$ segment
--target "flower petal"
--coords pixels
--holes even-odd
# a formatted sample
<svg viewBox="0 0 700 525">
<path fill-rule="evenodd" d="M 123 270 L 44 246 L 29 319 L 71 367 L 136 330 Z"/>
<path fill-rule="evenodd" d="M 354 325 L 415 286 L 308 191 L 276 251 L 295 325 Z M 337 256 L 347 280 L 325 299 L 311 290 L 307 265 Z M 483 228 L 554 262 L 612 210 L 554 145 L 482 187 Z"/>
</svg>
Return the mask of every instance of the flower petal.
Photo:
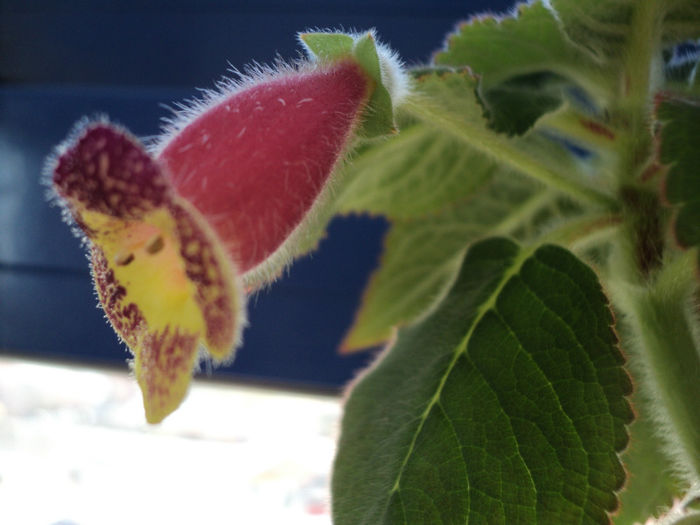
<svg viewBox="0 0 700 525">
<path fill-rule="evenodd" d="M 77 141 L 61 155 L 54 171 L 54 188 L 66 202 L 69 212 L 90 241 L 93 276 L 100 301 L 113 327 L 134 353 L 134 372 L 142 390 L 148 422 L 158 422 L 175 409 L 186 395 L 199 344 L 203 343 L 213 358 L 218 361 L 230 358 L 243 324 L 244 298 L 234 268 L 215 235 L 196 210 L 174 193 L 162 169 L 133 137 L 110 125 L 102 123 L 89 126 Z"/>
<path fill-rule="evenodd" d="M 168 168 L 177 191 L 197 208 L 213 227 L 246 277 L 246 283 L 256 286 L 275 276 L 295 253 L 293 247 L 283 245 L 306 218 L 322 196 L 335 166 L 346 151 L 353 132 L 357 128 L 373 84 L 367 73 L 353 60 L 347 59 L 301 71 L 285 72 L 216 99 L 198 110 L 198 115 L 179 124 L 157 149 L 159 158 Z"/>
</svg>

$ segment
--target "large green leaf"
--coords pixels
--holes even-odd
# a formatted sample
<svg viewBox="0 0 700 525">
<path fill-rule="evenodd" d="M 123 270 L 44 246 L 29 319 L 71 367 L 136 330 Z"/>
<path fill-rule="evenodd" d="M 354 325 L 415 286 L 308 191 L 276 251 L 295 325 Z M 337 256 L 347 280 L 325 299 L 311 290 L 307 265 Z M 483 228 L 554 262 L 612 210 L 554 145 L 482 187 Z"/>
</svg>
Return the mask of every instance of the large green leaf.
<svg viewBox="0 0 700 525">
<path fill-rule="evenodd" d="M 473 245 L 466 256 L 459 277 L 439 308 L 421 323 L 399 332 L 398 340 L 356 384 L 347 401 L 332 483 L 334 522 L 339 525 L 506 523 L 608 523 L 608 513 L 617 507 L 616 493 L 626 478 L 617 454 L 628 441 L 625 425 L 633 417 L 625 397 L 632 387 L 622 365 L 607 301 L 593 272 L 565 249 L 547 245 L 534 251 L 521 249 L 514 242 L 497 237 Z"/>
<path fill-rule="evenodd" d="M 488 185 L 461 206 L 444 210 L 440 213 L 412 220 L 394 221 L 384 240 L 384 248 L 380 266 L 373 274 L 363 296 L 362 303 L 353 325 L 343 343 L 343 350 L 349 351 L 377 345 L 390 338 L 394 328 L 413 321 L 431 307 L 446 291 L 446 287 L 454 280 L 467 244 L 488 233 L 509 234 L 530 224 L 529 218 L 552 202 L 556 194 L 507 170 L 499 170 Z"/>
<path fill-rule="evenodd" d="M 655 115 L 662 125 L 659 137 L 659 161 L 669 167 L 665 185 L 665 193 L 667 201 L 676 207 L 675 234 L 678 241 L 682 246 L 689 247 L 700 244 L 700 99 L 687 97 L 675 97 L 670 95 L 659 98 Z"/>
</svg>

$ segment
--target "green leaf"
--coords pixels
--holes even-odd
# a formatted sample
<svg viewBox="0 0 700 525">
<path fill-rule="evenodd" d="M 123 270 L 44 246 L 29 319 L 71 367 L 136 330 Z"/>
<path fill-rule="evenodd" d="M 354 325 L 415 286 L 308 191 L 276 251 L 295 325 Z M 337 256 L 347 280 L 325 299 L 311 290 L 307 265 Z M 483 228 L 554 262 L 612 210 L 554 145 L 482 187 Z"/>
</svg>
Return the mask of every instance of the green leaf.
<svg viewBox="0 0 700 525">
<path fill-rule="evenodd" d="M 608 60 L 621 58 L 628 36 L 634 11 L 635 2 L 627 0 L 591 0 L 584 2 L 577 0 L 551 0 L 551 4 L 555 11 L 565 31 L 572 41 L 587 49 L 601 60 Z"/>
<path fill-rule="evenodd" d="M 616 453 L 628 443 L 625 425 L 632 417 L 626 398 L 632 386 L 624 370 L 607 301 L 593 272 L 566 250 L 551 245 L 528 251 L 505 239 L 497 238 L 474 244 L 467 254 L 458 278 L 438 310 L 416 326 L 400 331 L 396 343 L 356 384 L 347 401 L 332 483 L 334 522 L 338 525 L 509 523 L 609 523 L 608 514 L 618 506 L 615 492 L 626 478 Z"/>
<path fill-rule="evenodd" d="M 682 485 L 673 477 L 668 460 L 662 453 L 663 445 L 658 435 L 658 430 L 650 419 L 649 407 L 634 400 L 633 401 L 638 416 L 630 427 L 630 444 L 621 457 L 628 475 L 628 481 L 620 496 L 621 507 L 614 520 L 615 525 L 632 525 L 645 522 L 647 518 L 654 516 L 658 517 L 664 510 L 670 508 L 674 498 L 682 495 Z M 635 392 L 635 398 L 639 398 L 639 393 Z"/>
<path fill-rule="evenodd" d="M 523 137 L 508 138 L 488 128 L 475 92 L 476 79 L 467 68 L 455 71 L 433 69 L 416 72 L 416 94 L 404 104 L 404 110 L 412 116 L 433 127 L 441 133 L 451 136 L 468 147 L 495 160 L 502 165 L 518 171 L 565 193 L 578 200 L 613 209 L 618 205 L 607 193 L 613 191 L 599 179 L 608 176 L 606 170 L 598 170 L 595 176 L 587 176 L 582 162 L 574 162 L 572 152 L 568 151 L 567 140 L 545 140 L 544 132 L 531 133 Z M 582 121 L 573 125 L 583 130 L 587 128 Z"/>
<path fill-rule="evenodd" d="M 510 79 L 484 92 L 480 98 L 490 125 L 494 130 L 511 135 L 521 135 L 528 131 L 540 117 L 557 109 L 562 105 L 568 83 L 561 77 L 548 73 L 534 73 Z"/>
<path fill-rule="evenodd" d="M 659 162 L 668 166 L 668 171 L 665 187 L 665 195 L 668 202 L 676 207 L 675 234 L 680 245 L 686 247 L 697 246 L 700 242 L 700 100 L 688 97 L 681 98 L 670 95 L 659 97 L 656 110 L 656 117 L 662 126 L 659 136 Z"/>
<path fill-rule="evenodd" d="M 529 4 L 520 4 L 515 15 L 502 17 L 484 16 L 476 17 L 460 25 L 456 33 L 448 37 L 446 49 L 435 56 L 435 63 L 439 65 L 468 66 L 483 79 L 482 89 L 487 90 L 511 78 L 532 73 L 552 72 L 571 79 L 584 86 L 602 81 L 600 66 L 587 54 L 570 42 L 562 32 L 554 14 L 539 1 Z M 592 91 L 601 87 L 591 85 Z"/>
<path fill-rule="evenodd" d="M 412 322 L 431 308 L 445 293 L 457 274 L 466 246 L 476 239 L 490 233 L 506 234 L 528 226 L 530 217 L 554 200 L 554 194 L 507 170 L 499 170 L 486 187 L 473 195 L 471 200 L 458 207 L 447 209 L 440 213 L 411 220 L 395 220 L 384 240 L 384 248 L 380 266 L 373 274 L 363 296 L 361 305 L 354 322 L 342 345 L 343 351 L 352 351 L 377 345 L 389 339 L 395 327 Z"/>
<path fill-rule="evenodd" d="M 700 6 L 696 0 L 646 0 L 642 2 L 627 0 L 589 0 L 585 2 L 578 0 L 551 0 L 551 4 L 569 37 L 574 42 L 589 50 L 601 60 L 614 62 L 622 59 L 629 41 L 634 35 L 634 31 L 639 29 L 634 27 L 636 13 L 648 10 L 650 19 L 661 25 L 660 33 L 662 45 L 669 46 L 700 37 Z"/>
<path fill-rule="evenodd" d="M 520 4 L 515 14 L 506 17 L 478 16 L 459 26 L 459 30 L 448 38 L 446 49 L 435 56 L 435 63 L 440 65 L 467 66 L 480 78 L 478 93 L 491 127 L 497 131 L 509 134 L 524 134 L 543 115 L 559 108 L 564 100 L 584 100 L 587 105 L 595 106 L 589 94 L 598 99 L 608 98 L 612 92 L 614 76 L 602 69 L 590 55 L 571 43 L 562 32 L 554 14 L 541 3 Z M 574 86 L 578 86 L 575 97 L 569 96 Z"/>
<path fill-rule="evenodd" d="M 451 137 L 426 126 L 416 124 L 402 130 L 398 135 L 387 140 L 373 143 L 359 152 L 341 175 L 349 179 L 338 198 L 337 209 L 338 213 L 365 212 L 384 215 L 391 218 L 406 219 L 441 210 L 454 203 L 464 201 L 486 182 L 496 167 L 495 162 L 460 143 Z"/>
</svg>

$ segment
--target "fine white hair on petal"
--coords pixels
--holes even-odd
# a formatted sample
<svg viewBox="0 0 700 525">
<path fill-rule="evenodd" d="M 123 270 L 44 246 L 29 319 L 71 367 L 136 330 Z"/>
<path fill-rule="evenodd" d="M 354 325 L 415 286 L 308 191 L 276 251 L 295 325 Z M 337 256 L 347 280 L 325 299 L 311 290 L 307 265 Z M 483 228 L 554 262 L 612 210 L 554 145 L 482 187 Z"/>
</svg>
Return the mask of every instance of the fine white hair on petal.
<svg viewBox="0 0 700 525">
<path fill-rule="evenodd" d="M 171 116 L 162 119 L 162 132 L 160 136 L 154 138 L 148 146 L 149 153 L 156 157 L 162 152 L 171 140 L 194 120 L 207 111 L 240 92 L 262 83 L 280 79 L 286 76 L 298 75 L 311 72 L 317 67 L 313 61 L 299 59 L 291 61 L 286 61 L 278 57 L 271 66 L 254 62 L 241 71 L 232 67 L 228 70 L 234 77 L 223 77 L 215 83 L 213 88 L 199 88 L 201 96 L 162 106 L 172 112 Z"/>
</svg>

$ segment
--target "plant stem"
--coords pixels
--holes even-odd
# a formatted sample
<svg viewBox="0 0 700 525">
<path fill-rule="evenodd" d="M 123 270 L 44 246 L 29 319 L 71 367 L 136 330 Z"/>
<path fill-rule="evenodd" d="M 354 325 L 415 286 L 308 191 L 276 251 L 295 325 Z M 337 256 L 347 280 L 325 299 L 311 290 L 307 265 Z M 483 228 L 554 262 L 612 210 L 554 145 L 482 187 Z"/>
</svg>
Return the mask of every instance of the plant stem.
<svg viewBox="0 0 700 525">
<path fill-rule="evenodd" d="M 693 328 L 695 314 L 690 306 L 690 296 L 697 285 L 693 275 L 696 253 L 691 251 L 680 255 L 660 270 L 654 283 L 645 287 L 627 283 L 611 282 L 620 306 L 628 314 L 632 332 L 638 339 L 638 357 L 643 370 L 641 379 L 645 379 L 654 398 L 652 404 L 656 416 L 660 423 L 667 428 L 663 436 L 669 444 L 671 454 L 691 480 L 700 480 L 700 349 L 694 335 Z"/>
<path fill-rule="evenodd" d="M 611 209 L 617 209 L 617 202 L 611 197 L 603 193 L 579 183 L 560 174 L 545 165 L 522 149 L 517 147 L 512 140 L 484 129 L 480 123 L 475 123 L 460 119 L 447 111 L 423 100 L 417 98 L 406 101 L 404 109 L 418 118 L 448 132 L 461 141 L 504 164 L 565 193 L 577 200 L 600 207 Z"/>
<path fill-rule="evenodd" d="M 637 179 L 652 152 L 652 138 L 650 126 L 650 115 L 653 93 L 662 81 L 661 39 L 665 0 L 645 0 L 636 3 L 625 53 L 625 60 L 620 81 L 620 93 L 612 110 L 615 128 L 625 130 L 619 143 L 620 163 L 619 175 L 621 186 Z"/>
</svg>

